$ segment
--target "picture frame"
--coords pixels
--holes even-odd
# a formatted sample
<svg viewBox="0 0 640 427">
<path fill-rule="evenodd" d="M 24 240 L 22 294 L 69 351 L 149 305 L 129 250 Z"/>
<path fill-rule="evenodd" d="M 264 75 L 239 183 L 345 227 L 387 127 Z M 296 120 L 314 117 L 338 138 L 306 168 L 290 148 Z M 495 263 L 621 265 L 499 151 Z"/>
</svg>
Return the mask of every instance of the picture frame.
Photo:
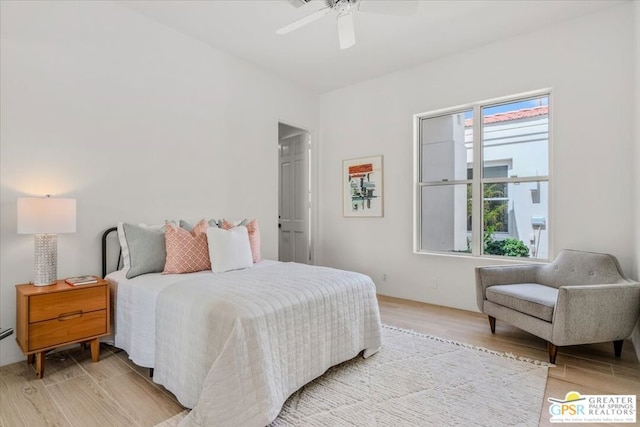
<svg viewBox="0 0 640 427">
<path fill-rule="evenodd" d="M 343 200 L 343 217 L 383 217 L 384 213 L 383 174 L 383 155 L 372 156 L 343 160 L 342 184 Z"/>
</svg>

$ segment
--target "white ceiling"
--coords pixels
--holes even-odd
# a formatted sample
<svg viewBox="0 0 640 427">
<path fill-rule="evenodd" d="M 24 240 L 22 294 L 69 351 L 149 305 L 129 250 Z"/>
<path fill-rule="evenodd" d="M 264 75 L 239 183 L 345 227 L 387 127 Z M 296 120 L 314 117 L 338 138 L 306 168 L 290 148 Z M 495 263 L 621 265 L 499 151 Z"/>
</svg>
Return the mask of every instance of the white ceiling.
<svg viewBox="0 0 640 427">
<path fill-rule="evenodd" d="M 309 4 L 299 7 L 294 6 L 295 0 L 129 0 L 116 3 L 135 10 L 149 18 L 300 84 L 315 92 L 322 93 L 496 41 L 538 29 L 626 1 L 572 0 L 420 0 L 418 11 L 410 16 L 396 16 L 358 12 L 354 14 L 357 45 L 347 50 L 339 50 L 335 16 L 331 14 L 287 35 L 275 35 L 275 30 L 325 6 L 323 0 L 314 0 Z M 363 0 L 371 2 L 384 0 Z"/>
</svg>

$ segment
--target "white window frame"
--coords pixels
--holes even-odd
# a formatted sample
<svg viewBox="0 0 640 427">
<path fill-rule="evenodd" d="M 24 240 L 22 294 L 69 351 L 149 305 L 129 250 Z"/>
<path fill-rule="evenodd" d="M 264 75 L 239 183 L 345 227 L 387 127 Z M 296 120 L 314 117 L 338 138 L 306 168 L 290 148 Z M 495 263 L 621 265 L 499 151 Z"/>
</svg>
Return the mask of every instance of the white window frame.
<svg viewBox="0 0 640 427">
<path fill-rule="evenodd" d="M 549 193 L 547 199 L 548 218 L 552 219 L 553 195 L 551 172 L 553 170 L 552 153 L 553 130 L 552 125 L 552 88 L 546 88 L 462 105 L 454 107 L 430 111 L 413 115 L 414 129 L 413 135 L 414 143 L 414 218 L 413 254 L 440 255 L 456 257 L 489 258 L 496 258 L 502 260 L 513 260 L 519 262 L 533 262 L 548 261 L 545 259 L 516 257 L 482 254 L 483 248 L 483 203 L 476 203 L 483 197 L 483 184 L 505 183 L 547 182 Z M 447 251 L 426 250 L 421 248 L 422 223 L 421 218 L 421 191 L 423 187 L 437 184 L 420 182 L 421 166 L 421 130 L 420 123 L 423 119 L 463 112 L 467 110 L 473 110 L 473 180 L 452 181 L 447 184 L 466 184 L 470 182 L 472 186 L 472 237 L 471 254 Z M 482 108 L 498 104 L 522 101 L 535 97 L 548 96 L 548 175 L 520 177 L 492 178 L 484 178 L 482 173 L 483 161 L 483 131 Z M 547 225 L 548 247 L 548 256 L 552 259 L 553 249 L 553 235 L 552 228 L 554 220 L 550 220 Z"/>
</svg>

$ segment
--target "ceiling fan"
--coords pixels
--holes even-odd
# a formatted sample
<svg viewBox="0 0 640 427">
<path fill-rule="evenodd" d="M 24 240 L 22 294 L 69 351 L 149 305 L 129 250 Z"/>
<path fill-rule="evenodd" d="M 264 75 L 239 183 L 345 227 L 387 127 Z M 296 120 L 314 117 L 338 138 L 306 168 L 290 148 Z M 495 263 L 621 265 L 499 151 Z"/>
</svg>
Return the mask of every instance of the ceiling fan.
<svg viewBox="0 0 640 427">
<path fill-rule="evenodd" d="M 352 47 L 356 43 L 352 12 L 356 11 L 398 15 L 409 15 L 415 12 L 418 6 L 418 1 L 401 1 L 395 0 L 391 1 L 371 0 L 324 0 L 326 6 L 287 25 L 276 30 L 276 34 L 283 35 L 291 32 L 334 12 L 336 15 L 340 48 L 345 49 Z M 300 2 L 308 4 L 312 0 L 299 0 Z"/>
</svg>

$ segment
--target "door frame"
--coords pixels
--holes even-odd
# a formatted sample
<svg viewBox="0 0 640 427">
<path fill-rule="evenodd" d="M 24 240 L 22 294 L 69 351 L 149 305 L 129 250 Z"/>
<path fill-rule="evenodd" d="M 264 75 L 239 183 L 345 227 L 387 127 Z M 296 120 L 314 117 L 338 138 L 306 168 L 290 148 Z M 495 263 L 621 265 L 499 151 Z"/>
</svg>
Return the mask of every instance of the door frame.
<svg viewBox="0 0 640 427">
<path fill-rule="evenodd" d="M 280 155 L 279 150 L 280 138 L 279 125 L 281 124 L 299 129 L 307 132 L 309 136 L 309 153 L 307 161 L 310 196 L 310 205 L 308 222 L 309 234 L 309 265 L 315 265 L 317 257 L 316 254 L 316 245 L 318 222 L 318 161 L 317 132 L 313 129 L 307 126 L 303 126 L 287 120 L 277 120 L 276 125 L 276 141 L 278 176 L 278 192 L 277 211 L 276 215 L 279 215 L 280 203 L 280 173 L 279 169 Z M 278 228 L 277 236 L 278 256 L 280 252 L 280 232 Z"/>
</svg>

